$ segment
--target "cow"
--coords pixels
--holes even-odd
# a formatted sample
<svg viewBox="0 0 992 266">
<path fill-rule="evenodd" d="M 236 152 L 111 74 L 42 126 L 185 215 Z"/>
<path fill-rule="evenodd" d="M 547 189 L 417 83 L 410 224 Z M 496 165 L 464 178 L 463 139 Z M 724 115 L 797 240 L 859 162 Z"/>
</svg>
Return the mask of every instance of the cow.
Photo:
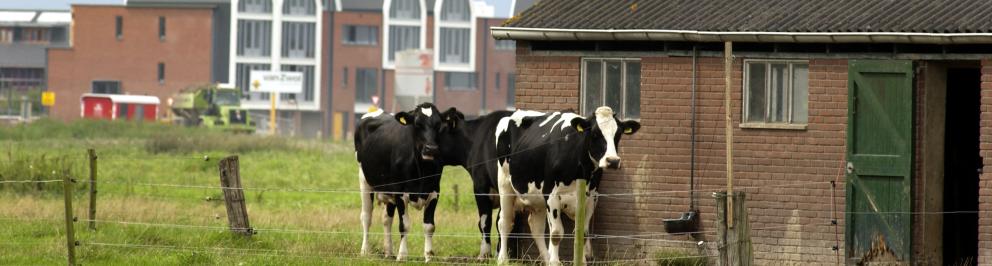
<svg viewBox="0 0 992 266">
<path fill-rule="evenodd" d="M 639 130 L 640 123 L 630 120 L 621 122 L 610 107 L 598 107 L 592 116 L 586 117 L 570 112 L 556 112 L 549 114 L 524 111 L 518 111 L 508 117 L 501 118 L 494 133 L 494 141 L 497 159 L 497 186 L 500 207 L 498 221 L 500 243 L 507 243 L 513 224 L 515 215 L 519 212 L 529 213 L 528 223 L 533 237 L 543 258 L 551 265 L 560 265 L 558 250 L 563 235 L 562 214 L 575 219 L 577 193 L 587 193 L 586 222 L 592 216 L 597 200 L 597 192 L 603 169 L 619 169 L 621 161 L 617 149 L 621 136 L 633 134 Z M 500 244 L 496 262 L 503 264 L 508 262 L 507 245 Z M 588 183 L 587 191 L 577 191 L 577 179 L 585 179 Z M 546 225 L 550 225 L 549 246 L 545 246 L 544 239 Z M 587 238 L 584 248 L 591 255 L 591 244 Z"/>
<path fill-rule="evenodd" d="M 384 234 L 384 250 L 387 257 L 391 256 L 392 249 L 391 228 L 394 212 L 399 214 L 400 245 L 396 259 L 403 260 L 407 255 L 407 234 L 410 224 L 407 214 L 407 204 L 419 209 L 424 209 L 423 224 L 425 237 L 424 246 L 424 257 L 427 262 L 433 257 L 432 238 L 435 229 L 434 217 L 440 185 L 442 164 L 434 158 L 439 156 L 440 150 L 437 144 L 438 131 L 444 125 L 441 116 L 462 116 L 454 107 L 441 114 L 435 106 L 429 103 L 424 103 L 417 106 L 414 110 L 388 115 L 379 110 L 363 115 L 354 135 L 354 141 L 357 160 L 359 164 L 359 182 L 362 205 L 361 219 L 363 232 L 361 254 L 368 255 L 369 251 L 368 237 L 374 199 L 387 206 L 383 216 Z"/>
<path fill-rule="evenodd" d="M 494 132 L 502 118 L 510 116 L 517 112 L 501 110 L 470 120 L 464 120 L 464 117 L 450 116 L 444 117 L 446 124 L 439 135 L 441 158 L 445 165 L 462 166 L 471 175 L 479 219 L 478 228 L 482 236 L 478 258 L 485 259 L 492 254 L 490 237 L 492 226 L 492 210 L 497 207 L 496 186 L 497 169 Z M 519 116 L 528 112 L 519 112 Z M 541 114 L 536 112 L 530 112 L 530 114 Z"/>
</svg>

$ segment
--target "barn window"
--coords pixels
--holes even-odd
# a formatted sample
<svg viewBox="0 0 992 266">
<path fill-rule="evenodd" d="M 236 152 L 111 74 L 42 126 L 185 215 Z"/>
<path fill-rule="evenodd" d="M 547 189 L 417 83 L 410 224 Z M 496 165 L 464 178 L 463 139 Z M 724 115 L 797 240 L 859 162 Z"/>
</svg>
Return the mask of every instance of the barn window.
<svg viewBox="0 0 992 266">
<path fill-rule="evenodd" d="M 639 59 L 585 59 L 583 68 L 582 99 L 582 114 L 589 114 L 600 106 L 609 106 L 623 119 L 640 119 L 640 82 L 641 64 Z"/>
<path fill-rule="evenodd" d="M 472 72 L 471 73 L 455 72 L 446 72 L 444 77 L 444 81 L 445 87 L 449 90 L 475 90 L 477 86 L 476 85 L 476 73 Z"/>
<path fill-rule="evenodd" d="M 744 123 L 741 127 L 764 127 L 768 125 L 805 125 L 808 120 L 808 61 L 756 60 L 747 60 L 745 64 L 744 77 L 745 95 L 743 113 Z"/>
</svg>

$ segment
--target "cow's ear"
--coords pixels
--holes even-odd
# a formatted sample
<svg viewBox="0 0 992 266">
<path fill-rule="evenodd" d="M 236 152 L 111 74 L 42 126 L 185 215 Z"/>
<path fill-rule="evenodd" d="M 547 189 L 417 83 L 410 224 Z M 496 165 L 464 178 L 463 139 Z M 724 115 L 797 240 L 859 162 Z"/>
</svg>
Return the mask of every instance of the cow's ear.
<svg viewBox="0 0 992 266">
<path fill-rule="evenodd" d="M 639 122 L 631 120 L 629 120 L 621 123 L 620 127 L 623 129 L 623 134 L 630 135 L 635 133 L 639 130 L 640 126 Z"/>
<path fill-rule="evenodd" d="M 460 120 L 464 120 L 464 115 L 454 107 L 451 107 L 442 114 L 442 118 L 447 125 L 452 128 L 456 127 L 456 126 Z"/>
<path fill-rule="evenodd" d="M 414 121 L 414 117 L 408 113 L 406 112 L 399 112 L 394 115 L 394 117 L 400 124 L 405 125 L 409 125 Z"/>
<path fill-rule="evenodd" d="M 575 117 L 577 118 L 573 118 L 570 122 L 571 126 L 578 132 L 585 132 L 585 131 L 590 129 L 592 124 L 591 123 L 588 119 L 581 117 Z"/>
</svg>

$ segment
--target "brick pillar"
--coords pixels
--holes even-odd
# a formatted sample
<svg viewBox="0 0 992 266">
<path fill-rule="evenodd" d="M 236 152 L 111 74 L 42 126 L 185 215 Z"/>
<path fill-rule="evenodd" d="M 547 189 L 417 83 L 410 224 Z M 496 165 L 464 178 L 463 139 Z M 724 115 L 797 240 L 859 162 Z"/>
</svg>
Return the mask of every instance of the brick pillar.
<svg viewBox="0 0 992 266">
<path fill-rule="evenodd" d="M 978 265 L 992 265 L 992 60 L 982 60 L 981 105 L 981 110 L 980 153 L 983 158 L 984 167 L 979 183 L 979 233 L 978 237 L 979 241 L 978 260 Z"/>
</svg>

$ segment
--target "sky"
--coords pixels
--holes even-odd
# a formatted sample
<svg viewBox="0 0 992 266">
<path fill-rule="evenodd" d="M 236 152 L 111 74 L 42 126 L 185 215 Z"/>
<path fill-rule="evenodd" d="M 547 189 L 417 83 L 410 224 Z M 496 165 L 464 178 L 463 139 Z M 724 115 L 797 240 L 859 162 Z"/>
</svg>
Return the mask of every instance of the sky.
<svg viewBox="0 0 992 266">
<path fill-rule="evenodd" d="M 70 4 L 123 4 L 124 0 L 0 0 L 0 9 L 32 10 L 61 10 L 68 11 L 70 8 Z"/>
</svg>

